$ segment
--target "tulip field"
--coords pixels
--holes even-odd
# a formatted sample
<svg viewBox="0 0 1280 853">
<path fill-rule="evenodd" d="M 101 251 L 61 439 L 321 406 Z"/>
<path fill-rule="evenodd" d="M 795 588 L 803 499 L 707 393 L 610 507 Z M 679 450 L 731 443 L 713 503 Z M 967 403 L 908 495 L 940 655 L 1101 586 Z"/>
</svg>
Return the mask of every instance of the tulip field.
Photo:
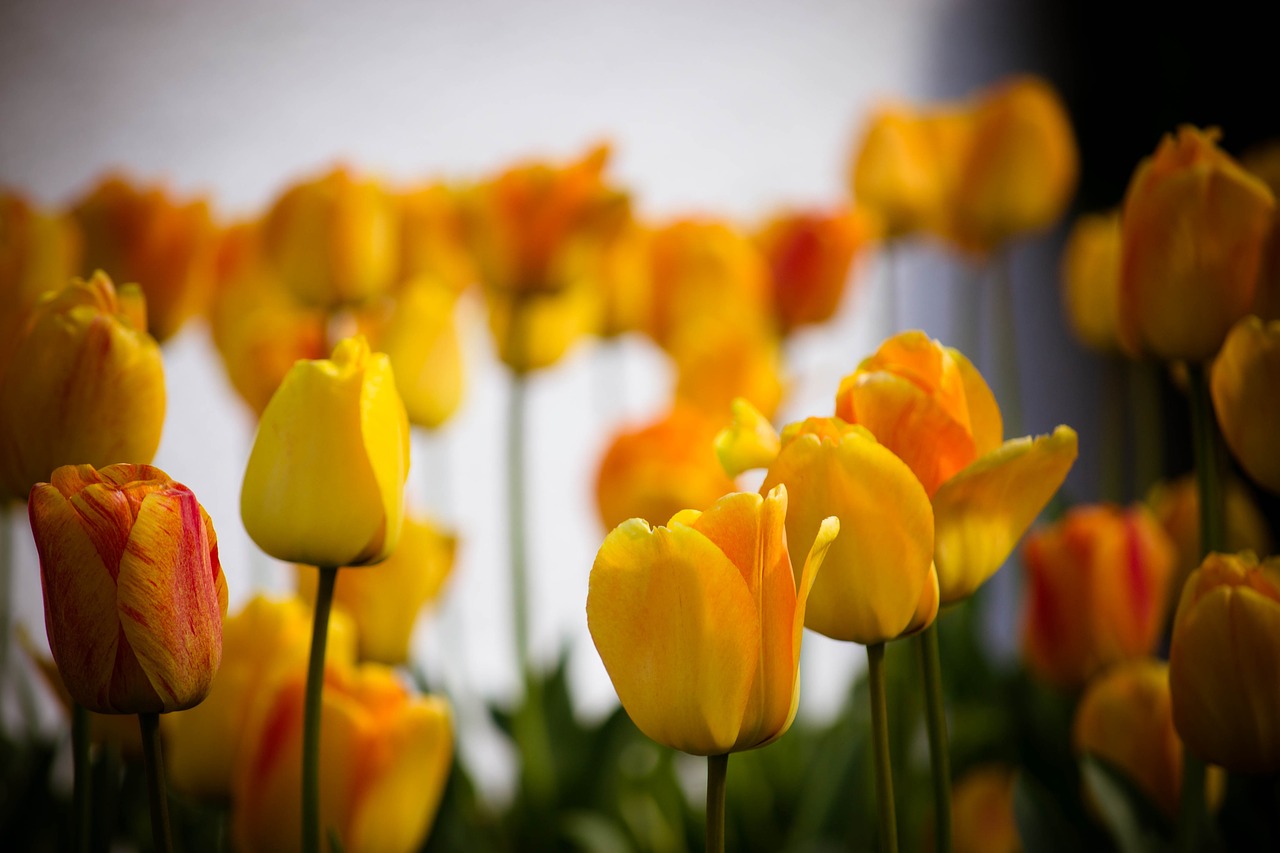
<svg viewBox="0 0 1280 853">
<path fill-rule="evenodd" d="M 877 98 L 857 100 L 823 195 L 754 202 L 750 216 L 698 207 L 658 213 L 629 175 L 626 134 L 584 135 L 570 148 L 390 179 L 353 151 L 275 176 L 264 203 L 235 213 L 218 194 L 175 186 L 156 168 L 103 168 L 73 196 L 46 198 L 18 148 L 0 149 L 0 846 L 29 851 L 780 851 L 1115 852 L 1280 850 L 1280 556 L 1272 557 L 1280 509 L 1280 136 L 1187 110 L 1146 136 L 1110 186 L 1080 79 L 1030 61 L 949 96 L 926 96 L 864 36 Z M 0 67 L 33 75 L 0 87 L 0 110 L 35 92 L 40 50 L 0 35 Z M 550 385 L 574 369 L 593 376 L 589 406 L 547 406 Z M 60 11 L 0 13 L 38 47 Z M 240 49 L 303 50 L 245 18 Z M 243 454 L 223 452 L 222 416 L 245 425 Z M 206 14 L 183 12 L 137 31 L 167 33 Z M 475 670 L 477 636 L 508 680 Z M 817 57 L 828 10 L 805 9 Z M 1052 332 L 1013 309 L 1029 299 L 1045 309 Z M 195 351 L 210 387 L 185 386 Z M 1054 362 L 1043 351 L 1069 335 L 1071 352 Z"/>
</svg>

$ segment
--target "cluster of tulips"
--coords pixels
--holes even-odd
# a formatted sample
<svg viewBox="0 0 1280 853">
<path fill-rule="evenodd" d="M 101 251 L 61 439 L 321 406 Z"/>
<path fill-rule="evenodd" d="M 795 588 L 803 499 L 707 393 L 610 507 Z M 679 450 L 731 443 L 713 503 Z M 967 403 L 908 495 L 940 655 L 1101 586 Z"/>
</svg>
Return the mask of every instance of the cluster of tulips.
<svg viewBox="0 0 1280 853">
<path fill-rule="evenodd" d="M 727 756 L 778 740 L 797 718 L 802 629 L 867 647 L 879 847 L 898 847 L 886 682 L 886 645 L 918 644 L 934 793 L 932 833 L 940 851 L 974 838 L 963 817 L 992 807 L 1011 826 L 1012 771 L 997 767 L 966 772 L 953 798 L 938 619 L 981 591 L 1059 490 L 1078 455 L 1074 430 L 1005 439 L 1006 423 L 1020 422 L 1012 388 L 1004 406 L 967 355 L 914 330 L 893 334 L 831 390 L 832 409 L 777 429 L 786 337 L 835 316 L 858 255 L 928 235 L 983 263 L 1062 217 L 1080 170 L 1068 115 L 1047 83 L 1018 77 L 955 105 L 877 109 L 854 153 L 847 204 L 782 212 L 752 230 L 709 217 L 645 223 L 626 192 L 606 180 L 607 146 L 566 164 L 523 162 L 480 181 L 393 188 L 343 169 L 290 186 L 253 222 L 217 224 L 208 206 L 110 176 L 63 212 L 42 211 L 15 193 L 0 194 L 0 488 L 6 501 L 26 500 L 40 562 L 52 686 L 72 708 L 76 831 L 83 846 L 90 836 L 89 745 L 94 738 L 124 743 L 146 763 L 156 848 L 169 846 L 166 781 L 189 798 L 231 803 L 231 836 L 239 849 L 414 850 L 428 837 L 454 758 L 450 704 L 410 688 L 394 668 L 409 661 L 411 629 L 451 572 L 455 537 L 404 505 L 411 428 L 437 429 L 457 411 L 464 387 L 457 305 L 479 287 L 499 358 L 511 371 L 509 527 L 516 649 L 530 704 L 540 701 L 529 655 L 523 494 L 525 381 L 587 336 L 645 335 L 676 365 L 672 403 L 658 420 L 619 431 L 601 461 L 595 490 L 606 534 L 583 594 L 591 637 L 627 715 L 654 742 L 708 759 L 706 846 L 723 850 Z M 1246 486 L 1225 478 L 1217 427 L 1242 470 L 1262 489 L 1280 491 L 1280 324 L 1280 220 L 1275 213 L 1280 157 L 1268 151 L 1242 166 L 1218 148 L 1216 132 L 1182 128 L 1139 165 L 1119 214 L 1081 219 L 1064 256 L 1065 306 L 1080 339 L 1109 353 L 1179 364 L 1192 401 L 1198 476 L 1154 487 L 1145 506 L 1077 505 L 1026 540 L 1025 663 L 1040 680 L 1079 695 L 1071 734 L 1091 797 L 1105 803 L 1108 784 L 1127 779 L 1193 849 L 1216 838 L 1210 812 L 1239 774 L 1280 774 L 1280 564 L 1263 560 L 1271 538 Z M 298 599 L 253 598 L 231 616 L 213 521 L 189 489 L 152 465 L 166 414 L 162 345 L 194 317 L 205 318 L 231 383 L 259 422 L 241 487 L 241 523 L 263 553 L 298 566 Z M 980 842 L 991 850 L 1018 837 L 989 823 Z M 739 491 L 742 475 L 763 470 L 759 491 Z M 121 715 L 139 715 L 136 731 L 120 731 Z"/>
</svg>

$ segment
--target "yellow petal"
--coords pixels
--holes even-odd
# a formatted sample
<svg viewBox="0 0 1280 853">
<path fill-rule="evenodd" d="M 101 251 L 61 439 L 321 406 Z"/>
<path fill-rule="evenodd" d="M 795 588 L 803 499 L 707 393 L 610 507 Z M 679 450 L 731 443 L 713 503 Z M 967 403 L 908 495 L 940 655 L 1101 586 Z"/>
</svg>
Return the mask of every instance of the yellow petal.
<svg viewBox="0 0 1280 853">
<path fill-rule="evenodd" d="M 935 621 L 939 611 L 940 603 L 940 590 L 936 566 L 931 565 L 928 580 L 925 585 L 924 590 L 916 610 L 907 626 L 899 637 L 901 638 L 912 636 L 922 631 Z"/>
<path fill-rule="evenodd" d="M 943 605 L 967 598 L 999 568 L 1031 523 L 1060 487 L 1077 456 L 1077 435 L 1071 428 L 1059 425 L 1051 435 L 1011 440 L 975 462 L 939 488 L 933 499 L 936 533 L 935 555 Z"/>
<path fill-rule="evenodd" d="M 591 574 L 587 605 L 588 628 L 623 705 L 640 730 L 657 742 L 697 755 L 723 754 L 735 744 L 757 670 L 760 630 L 756 605 L 740 573 L 719 548 L 694 529 L 683 526 L 651 529 L 642 520 L 634 519 L 615 528 L 604 540 Z"/>
<path fill-rule="evenodd" d="M 957 364 L 963 384 L 975 454 L 980 457 L 998 448 L 1003 441 L 1003 422 L 999 408 L 989 387 L 981 375 L 966 356 L 955 348 L 946 349 Z"/>
<path fill-rule="evenodd" d="M 733 420 L 731 426 L 718 434 L 715 440 L 716 452 L 722 467 L 729 476 L 734 477 L 748 470 L 766 467 L 772 463 L 780 451 L 780 440 L 777 432 L 762 414 L 744 398 L 736 398 L 731 405 Z"/>
<path fill-rule="evenodd" d="M 799 663 L 801 644 L 808 599 L 819 570 L 825 559 L 831 544 L 839 534 L 840 526 L 838 518 L 831 516 L 821 522 L 818 533 L 807 556 L 799 577 L 796 593 L 797 598 L 792 627 L 792 647 L 794 655 L 793 665 L 796 673 L 793 685 L 790 709 L 785 723 L 773 739 L 779 736 L 789 728 L 797 713 L 800 694 Z"/>
</svg>

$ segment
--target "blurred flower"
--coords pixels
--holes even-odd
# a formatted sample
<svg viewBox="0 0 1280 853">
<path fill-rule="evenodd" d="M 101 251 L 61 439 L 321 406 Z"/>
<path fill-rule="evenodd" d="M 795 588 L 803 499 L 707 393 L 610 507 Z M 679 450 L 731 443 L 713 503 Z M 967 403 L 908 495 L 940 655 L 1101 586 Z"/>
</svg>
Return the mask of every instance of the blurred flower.
<svg viewBox="0 0 1280 853">
<path fill-rule="evenodd" d="M 388 321 L 375 331 L 375 345 L 387 355 L 394 373 L 397 389 L 405 406 L 410 422 L 428 428 L 439 427 L 453 415 L 461 401 L 463 390 L 462 352 L 455 316 L 457 293 L 436 279 L 421 276 L 406 283 L 395 295 Z"/>
<path fill-rule="evenodd" d="M 359 659 L 390 665 L 402 664 L 409 660 L 412 633 L 419 615 L 427 605 L 436 601 L 453 568 L 457 537 L 438 528 L 428 519 L 406 514 L 400 544 L 376 571 L 342 573 L 335 589 L 333 603 L 336 608 L 349 614 L 357 626 Z M 318 576 L 314 566 L 297 566 L 297 583 L 300 596 L 307 602 L 314 602 Z"/>
<path fill-rule="evenodd" d="M 1127 190 L 1122 216 L 1120 336 L 1127 349 L 1136 352 L 1149 352 L 1163 359 L 1200 361 L 1210 358 L 1219 349 L 1230 327 L 1250 310 L 1254 300 L 1264 244 L 1275 206 L 1272 192 L 1216 146 L 1219 133 L 1182 126 L 1176 136 L 1166 135 L 1153 156 L 1140 162 Z"/>
<path fill-rule="evenodd" d="M 428 835 L 450 770 L 453 750 L 451 713 L 444 699 L 409 695 L 388 669 L 372 663 L 355 668 L 327 667 L 322 697 L 320 759 L 325 772 L 320 793 L 321 838 L 335 832 L 343 850 L 393 853 L 419 850 Z M 235 774 L 232 834 L 237 849 L 247 851 L 287 851 L 300 849 L 302 740 L 305 675 L 301 673 L 282 680 L 270 694 L 259 723 L 244 734 L 244 746 Z"/>
<path fill-rule="evenodd" d="M 1077 706 L 1072 733 L 1073 748 L 1077 755 L 1088 755 L 1101 760 L 1130 780 L 1167 818 L 1174 819 L 1178 813 L 1183 772 L 1183 744 L 1174 727 L 1171 707 L 1168 663 L 1151 658 L 1138 658 L 1117 664 L 1089 683 Z M 1221 799 L 1223 778 L 1219 769 L 1209 775 L 1206 797 L 1213 806 Z"/>
<path fill-rule="evenodd" d="M 247 533 L 262 550 L 280 560 L 330 567 L 365 565 L 385 559 L 399 543 L 403 514 L 403 491 L 409 464 L 409 429 L 405 409 L 397 393 L 389 360 L 382 353 L 371 353 L 363 336 L 340 341 L 330 360 L 297 361 L 264 411 L 247 465 L 241 493 L 241 514 Z"/>
<path fill-rule="evenodd" d="M 834 211 L 790 211 L 779 214 L 765 224 L 756 237 L 768 265 L 772 295 L 773 317 L 780 332 L 785 335 L 799 327 L 826 322 L 835 315 L 849 282 L 855 258 L 876 236 L 876 226 L 871 215 L 854 208 Z"/>
<path fill-rule="evenodd" d="M 906 331 L 888 339 L 841 382 L 836 399 L 836 416 L 863 426 L 910 467 L 933 500 L 935 555 L 943 605 L 967 598 L 1000 567 L 1027 528 L 1060 487 L 1077 455 L 1077 436 L 1070 428 L 1059 426 L 1051 435 L 1002 441 L 1002 418 L 989 388 L 971 363 L 957 350 L 947 348 L 918 331 Z"/>
<path fill-rule="evenodd" d="M 632 519 L 614 529 L 605 539 L 591 572 L 587 606 L 588 628 L 624 708 L 641 731 L 656 742 L 696 755 L 714 755 L 754 748 L 772 742 L 788 730 L 797 708 L 799 657 L 806 602 L 827 549 L 840 527 L 833 518 L 824 519 L 802 568 L 795 572 L 788 550 L 784 521 L 787 514 L 787 491 L 780 486 L 763 498 L 753 493 L 736 493 L 723 497 L 705 512 L 685 511 L 674 516 L 667 527 L 652 528 L 643 519 Z"/>
<path fill-rule="evenodd" d="M 1276 444 L 1280 431 L 1280 356 L 1280 321 L 1272 321 L 1264 325 L 1257 317 L 1249 316 L 1233 326 L 1212 367 L 1210 386 L 1216 414 L 1225 441 L 1247 474 L 1270 492 L 1280 492 L 1280 447 Z"/>
<path fill-rule="evenodd" d="M 222 649 L 221 618 L 226 614 L 227 594 L 212 523 L 190 490 L 150 465 L 116 464 L 97 471 L 90 465 L 67 465 L 53 471 L 50 482 L 33 487 L 29 503 L 30 520 L 39 555 L 49 645 L 66 687 L 78 704 L 101 713 L 151 713 L 188 708 L 202 701 L 218 668 Z"/>
<path fill-rule="evenodd" d="M 518 375 L 554 365 L 582 338 L 594 331 L 598 307 L 594 292 L 575 278 L 574 283 L 554 292 L 521 294 L 513 294 L 491 291 L 486 293 L 490 327 L 500 360 Z"/>
<path fill-rule="evenodd" d="M 1073 194 L 1078 176 L 1078 155 L 1070 119 L 1060 97 L 1046 81 L 1033 77 L 1014 77 L 981 94 L 972 111 L 971 125 L 951 209 L 947 236 L 969 250 L 989 252 L 1013 237 L 1045 229 L 1055 223 L 1062 215 Z"/>
<path fill-rule="evenodd" d="M 1120 245 L 1121 228 L 1119 212 L 1081 215 L 1072 227 L 1062 258 L 1062 298 L 1070 328 L 1078 340 L 1086 346 L 1107 353 L 1120 351 L 1118 334 Z"/>
<path fill-rule="evenodd" d="M 1024 612 L 1024 654 L 1027 664 L 1036 674 L 1059 687 L 1078 688 L 1103 668 L 1118 661 L 1145 656 L 1154 650 L 1163 622 L 1167 589 L 1175 557 L 1173 545 L 1147 509 L 1139 504 L 1127 510 L 1115 506 L 1095 505 L 1073 507 L 1057 522 L 1029 534 L 1023 550 L 1028 582 Z"/>
<path fill-rule="evenodd" d="M 191 796 L 227 800 L 232 796 L 235 765 L 244 746 L 246 733 L 259 725 L 267 703 L 281 677 L 300 677 L 305 671 L 313 629 L 311 610 L 298 599 L 272 599 L 257 594 L 239 612 L 223 621 L 223 660 L 206 699 L 194 708 L 165 716 L 162 721 L 169 778 L 175 788 Z M 335 667 L 355 664 L 355 628 L 344 615 L 335 613 L 329 622 L 326 660 Z"/>
<path fill-rule="evenodd" d="M 137 287 L 126 286 L 117 292 L 107 275 L 99 273 L 88 281 L 77 280 L 40 300 L 12 351 L 12 364 L 22 366 L 0 376 L 0 473 L 4 498 L 25 498 L 34 484 L 48 479 L 55 468 L 68 463 L 87 463 L 100 466 L 123 461 L 149 463 L 159 444 L 165 409 L 165 389 L 161 353 L 156 343 L 145 331 L 145 305 Z"/>
<path fill-rule="evenodd" d="M 1240 773 L 1276 773 L 1280 767 L 1280 560 L 1271 559 L 1259 564 L 1251 553 L 1235 555 L 1210 554 L 1185 583 L 1174 623 L 1169 660 L 1174 723 L 1188 750 L 1203 760 Z"/>
<path fill-rule="evenodd" d="M 1280 319 L 1280 215 L 1273 209 L 1270 221 L 1270 226 L 1263 251 L 1254 303 L 1250 312 L 1267 321 Z M 1241 165 L 1268 186 L 1274 196 L 1280 195 L 1280 139 L 1269 141 L 1246 152 L 1241 159 Z"/>
<path fill-rule="evenodd" d="M 834 639 L 869 644 L 882 643 L 922 626 L 919 621 L 929 617 L 928 597 L 938 595 L 929 589 L 933 548 L 933 515 L 927 495 L 914 474 L 891 450 L 879 444 L 865 428 L 850 425 L 837 418 L 813 418 L 788 426 L 782 433 L 780 454 L 770 467 L 760 491 L 766 492 L 779 484 L 786 485 L 792 501 L 786 518 L 787 540 L 793 548 L 806 548 L 818 537 L 821 521 L 832 514 L 840 521 L 842 535 L 833 543 L 804 619 L 807 627 Z"/>
<path fill-rule="evenodd" d="M 417 278 L 426 278 L 443 285 L 456 293 L 460 292 L 475 280 L 475 268 L 468 248 L 462 193 L 442 182 L 420 186 L 398 197 L 400 229 L 400 280 L 405 281 Z"/>
<path fill-rule="evenodd" d="M 285 190 L 275 201 L 263 221 L 263 244 L 265 256 L 287 288 L 302 304 L 326 309 L 361 302 L 384 292 L 397 283 L 400 272 L 400 234 L 399 209 L 396 199 L 375 180 L 358 178 L 341 166 L 320 177 L 296 183 Z"/>
<path fill-rule="evenodd" d="M 69 211 L 83 234 L 83 260 L 80 270 L 86 273 L 101 269 L 116 281 L 136 283 L 145 295 L 148 308 L 148 330 L 160 343 L 173 336 L 190 317 L 205 310 L 212 288 L 214 254 L 216 250 L 216 229 L 205 199 L 181 202 L 170 197 L 164 188 L 136 186 L 121 175 L 107 175 Z"/>
<path fill-rule="evenodd" d="M 634 517 L 641 518 L 656 527 L 684 508 L 706 508 L 722 496 L 735 490 L 734 482 L 726 476 L 715 456 L 714 441 L 719 424 L 695 408 L 678 404 L 657 420 L 638 428 L 622 430 L 614 437 L 601 461 L 596 481 L 596 499 L 601 521 L 606 529 L 611 529 Z"/>
<path fill-rule="evenodd" d="M 601 337 L 610 338 L 629 332 L 644 331 L 652 312 L 652 272 L 649 259 L 651 230 L 634 221 L 629 221 L 597 251 L 579 250 L 584 258 L 566 265 L 588 279 L 589 287 L 594 287 L 598 303 L 598 317 L 595 330 Z"/>
<path fill-rule="evenodd" d="M 722 417 L 736 397 L 746 399 L 758 409 L 768 414 L 775 412 L 783 396 L 783 388 L 780 344 L 773 331 L 762 322 L 748 324 L 725 322 L 717 314 L 709 314 L 696 321 L 692 319 L 684 321 L 669 343 L 668 348 L 677 369 L 675 395 L 677 400 L 702 409 L 711 417 Z"/>
<path fill-rule="evenodd" d="M 984 764 L 969 769 L 955 781 L 952 789 L 953 853 L 1019 853 L 1023 850 L 1014 817 L 1013 804 L 1016 771 L 1012 767 L 996 764 Z"/>
</svg>

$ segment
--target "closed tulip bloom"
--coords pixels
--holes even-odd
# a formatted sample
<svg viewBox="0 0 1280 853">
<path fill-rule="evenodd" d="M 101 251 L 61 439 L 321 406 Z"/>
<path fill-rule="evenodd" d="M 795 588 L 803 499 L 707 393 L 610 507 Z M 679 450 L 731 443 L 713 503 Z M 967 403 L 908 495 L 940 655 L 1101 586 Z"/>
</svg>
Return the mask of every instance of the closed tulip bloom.
<svg viewBox="0 0 1280 853">
<path fill-rule="evenodd" d="M 462 193 L 443 183 L 434 183 L 415 188 L 399 197 L 400 243 L 400 279 L 429 278 L 457 293 L 474 282 L 476 275 L 473 261 L 468 247 Z"/>
<path fill-rule="evenodd" d="M 79 270 L 80 239 L 75 225 L 69 218 L 40 210 L 20 195 L 0 187 L 0 377 L 4 374 L 12 346 L 21 334 L 34 307 L 44 294 L 62 288 Z"/>
<path fill-rule="evenodd" d="M 73 206 L 70 213 L 83 235 L 83 273 L 101 269 L 118 282 L 136 282 L 145 295 L 148 308 L 148 331 L 161 343 L 174 335 L 189 318 L 204 311 L 212 292 L 216 231 L 207 201 L 200 199 L 184 201 L 173 198 L 163 187 L 139 187 L 120 175 L 108 175 Z"/>
<path fill-rule="evenodd" d="M 1119 320 L 1120 217 L 1118 213 L 1081 215 L 1072 228 L 1062 258 L 1062 297 L 1070 329 L 1083 345 L 1102 352 L 1116 352 L 1120 349 L 1118 328 Z"/>
<path fill-rule="evenodd" d="M 389 319 L 377 334 L 377 345 L 390 361 L 400 396 L 405 406 L 410 423 L 429 428 L 439 427 L 453 415 L 461 402 L 463 390 L 462 348 L 455 317 L 457 293 L 436 279 L 421 277 L 409 282 L 397 292 Z"/>
<path fill-rule="evenodd" d="M 1169 661 L 1174 723 L 1187 748 L 1201 759 L 1240 773 L 1274 773 L 1280 770 L 1280 560 L 1266 560 L 1261 564 L 1248 552 L 1238 555 L 1211 554 L 1185 584 L 1175 619 Z"/>
<path fill-rule="evenodd" d="M 1215 411 L 1226 443 L 1247 474 L 1270 492 L 1280 492 L 1280 449 L 1275 438 L 1280 432 L 1280 396 L 1276 392 L 1280 385 L 1280 320 L 1265 323 L 1250 315 L 1233 327 L 1212 367 L 1210 385 Z"/>
<path fill-rule="evenodd" d="M 1060 425 L 1051 435 L 1002 441 L 1002 417 L 989 388 L 972 364 L 957 350 L 947 348 L 918 331 L 907 331 L 890 338 L 841 382 L 836 399 L 836 416 L 865 427 L 910 467 L 932 499 L 935 532 L 935 555 L 943 605 L 967 598 L 1000 567 L 1034 519 L 1061 486 L 1077 455 L 1077 437 L 1072 429 Z"/>
<path fill-rule="evenodd" d="M 824 517 L 836 516 L 843 531 L 828 553 L 823 573 L 817 579 L 805 618 L 805 626 L 834 639 L 869 644 L 886 642 L 922 625 L 922 601 L 926 601 L 933 554 L 933 515 L 927 495 L 914 474 L 891 450 L 879 444 L 865 428 L 850 425 L 837 418 L 811 418 L 783 430 L 781 452 L 768 470 L 762 492 L 782 483 L 788 488 L 791 504 L 786 520 L 787 542 L 800 549 L 815 541 Z"/>
<path fill-rule="evenodd" d="M 42 300 L 35 308 L 23 334 L 14 344 L 11 363 L 23 365 L 0 376 L 0 480 L 5 498 L 24 498 L 35 483 L 46 480 L 55 468 L 72 462 L 102 466 L 119 462 L 149 463 L 158 448 L 165 410 L 164 374 L 159 346 L 145 331 L 145 309 L 140 291 L 128 286 L 117 292 L 107 275 L 99 273 L 87 282 L 78 280 Z"/>
<path fill-rule="evenodd" d="M 162 722 L 165 739 L 165 756 L 170 782 L 189 796 L 226 801 L 232 797 L 236 763 L 246 744 L 246 733 L 257 727 L 280 678 L 297 678 L 305 671 L 312 633 L 312 614 L 308 606 L 298 599 L 273 599 L 257 594 L 240 611 L 223 621 L 223 660 L 206 699 L 196 707 L 166 716 Z M 327 659 L 333 666 L 352 666 L 356 657 L 356 635 L 354 625 L 342 614 L 334 613 L 328 625 Z"/>
<path fill-rule="evenodd" d="M 1014 817 L 1014 787 L 1016 779 L 1016 768 L 997 764 L 985 764 L 969 769 L 955 781 L 952 791 L 953 849 L 956 853 L 1020 853 L 1023 849 Z"/>
<path fill-rule="evenodd" d="M 327 308 L 362 302 L 387 290 L 396 283 L 400 273 L 400 226 L 396 199 L 374 180 L 359 178 L 344 168 L 337 168 L 325 175 L 290 186 L 274 203 L 264 219 L 264 254 L 296 299 L 304 305 Z"/>
<path fill-rule="evenodd" d="M 799 656 L 808 595 L 839 526 L 834 519 L 823 520 L 802 567 L 792 565 L 784 522 L 788 509 L 786 488 L 776 488 L 765 497 L 749 493 L 728 494 L 704 512 L 685 511 L 672 518 L 667 527 L 653 528 L 641 519 L 632 519 L 614 529 L 605 539 L 591 572 L 587 604 L 588 628 L 624 708 L 641 731 L 656 742 L 696 755 L 715 755 L 763 746 L 781 736 L 789 727 L 797 709 Z"/>
<path fill-rule="evenodd" d="M 428 519 L 406 514 L 400 545 L 375 571 L 342 573 L 336 586 L 333 601 L 335 607 L 351 616 L 357 628 L 359 659 L 390 665 L 402 664 L 409 660 L 412 634 L 418 618 L 427 606 L 436 601 L 453 568 L 457 540 L 455 536 L 440 529 Z M 312 566 L 297 566 L 298 591 L 305 601 L 314 601 L 318 575 Z"/>
<path fill-rule="evenodd" d="M 528 294 L 514 294 L 491 290 L 485 293 L 490 328 L 499 359 L 517 375 L 552 366 L 567 354 L 575 344 L 594 331 L 598 307 L 596 296 L 584 282 L 575 279 L 572 283 L 553 292 Z"/>
<path fill-rule="evenodd" d="M 371 352 L 362 336 L 340 341 L 330 360 L 297 361 L 264 411 L 246 469 L 241 494 L 241 513 L 247 533 L 263 551 L 280 560 L 329 567 L 355 566 L 381 562 L 397 545 L 402 527 L 403 491 L 409 464 L 409 426 L 387 356 Z"/>
<path fill-rule="evenodd" d="M 631 219 L 598 252 L 584 253 L 571 267 L 589 281 L 594 288 L 598 303 L 598 315 L 595 331 L 601 338 L 611 338 L 630 332 L 643 332 L 652 314 L 653 285 L 649 259 L 652 234 L 650 229 Z"/>
<path fill-rule="evenodd" d="M 1254 302 L 1251 312 L 1266 320 L 1280 319 L 1280 216 L 1273 210 L 1269 231 L 1265 243 Z M 1241 166 L 1264 182 L 1274 196 L 1280 193 L 1280 139 L 1273 139 L 1246 152 L 1241 159 Z"/>
<path fill-rule="evenodd" d="M 428 836 L 453 760 L 452 715 L 444 699 L 411 695 L 397 680 L 393 670 L 367 663 L 356 669 L 328 667 L 322 697 L 320 755 L 325 780 L 320 793 L 321 838 L 334 832 L 343 850 L 403 853 L 420 849 Z M 258 724 L 245 734 L 245 747 L 236 765 L 232 833 L 237 849 L 245 851 L 291 851 L 301 849 L 301 777 L 305 678 L 301 673 L 295 678 L 281 680 L 271 694 Z"/>
<path fill-rule="evenodd" d="M 771 415 L 777 410 L 784 393 L 781 346 L 775 332 L 763 322 L 725 322 L 717 315 L 705 315 L 699 320 L 686 320 L 667 346 L 677 370 L 675 394 L 677 400 L 703 410 L 711 417 L 720 418 L 736 398 L 746 399 L 759 410 Z"/>
<path fill-rule="evenodd" d="M 40 561 L 46 627 L 52 653 L 68 690 L 77 703 L 100 713 L 151 713 L 180 710 L 198 704 L 206 695 L 221 660 L 221 621 L 226 612 L 227 593 L 211 521 L 189 489 L 149 465 L 118 464 L 97 471 L 90 465 L 67 465 L 54 470 L 49 483 L 40 483 L 30 492 L 29 515 Z"/>
<path fill-rule="evenodd" d="M 1127 349 L 1152 354 L 1165 360 L 1203 361 L 1218 351 L 1232 324 L 1248 313 L 1254 301 L 1263 249 L 1275 207 L 1274 198 L 1269 188 L 1216 146 L 1219 133 L 1182 126 L 1176 136 L 1166 135 L 1153 156 L 1140 162 L 1126 193 L 1122 217 L 1120 334 Z"/>
<path fill-rule="evenodd" d="M 1030 534 L 1022 551 L 1028 579 L 1024 616 L 1024 653 L 1027 664 L 1037 675 L 1062 688 L 1077 688 L 1106 666 L 1128 659 L 1146 656 L 1154 651 L 1164 619 L 1166 594 L 1175 556 L 1171 543 L 1149 511 L 1140 505 L 1126 510 L 1111 505 L 1073 507 L 1060 521 Z"/>
</svg>

